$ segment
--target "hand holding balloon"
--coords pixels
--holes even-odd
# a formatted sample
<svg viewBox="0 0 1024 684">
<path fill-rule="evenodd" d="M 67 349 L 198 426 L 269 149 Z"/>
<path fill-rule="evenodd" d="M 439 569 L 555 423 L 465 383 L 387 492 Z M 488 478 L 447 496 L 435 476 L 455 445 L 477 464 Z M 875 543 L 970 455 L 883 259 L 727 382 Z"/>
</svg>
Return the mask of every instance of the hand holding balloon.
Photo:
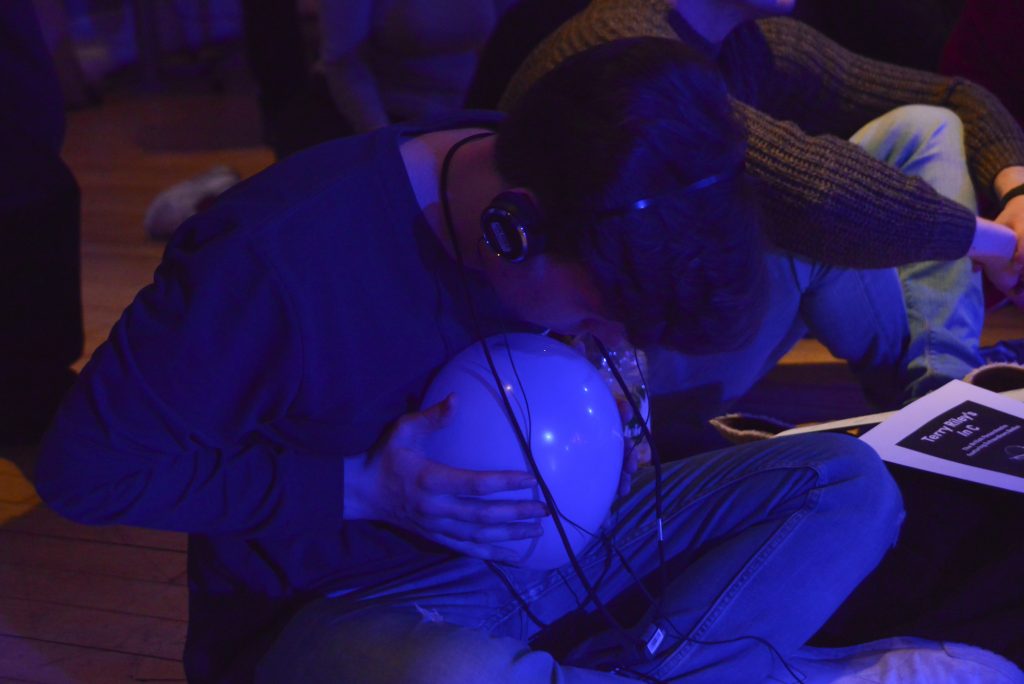
<svg viewBox="0 0 1024 684">
<path fill-rule="evenodd" d="M 541 536 L 542 529 L 537 519 L 548 514 L 542 503 L 528 499 L 504 500 L 478 498 L 483 495 L 532 488 L 537 484 L 532 474 L 521 471 L 481 471 L 456 468 L 428 459 L 423 452 L 423 443 L 429 436 L 449 423 L 454 410 L 454 395 L 448 395 L 444 400 L 419 412 L 403 415 L 382 442 L 366 459 L 352 458 L 345 460 L 345 519 L 367 519 L 391 523 L 471 556 L 491 560 L 514 560 L 519 555 L 496 543 Z"/>
<path fill-rule="evenodd" d="M 428 457 L 452 467 L 533 473 L 535 465 L 552 497 L 551 515 L 540 522 L 545 534 L 535 539 L 495 542 L 516 554 L 513 564 L 546 570 L 569 562 L 565 541 L 578 554 L 597 537 L 612 505 L 622 466 L 623 443 L 622 426 L 613 398 L 598 370 L 569 346 L 547 337 L 520 333 L 496 335 L 461 351 L 441 369 L 426 392 L 423 405 L 430 407 L 454 391 L 460 399 L 460 409 L 444 426 L 430 433 L 422 443 Z M 547 497 L 539 487 L 498 495 L 485 495 L 486 499 L 510 498 L 546 502 Z M 488 363 L 483 343 L 490 352 L 494 367 Z"/>
</svg>

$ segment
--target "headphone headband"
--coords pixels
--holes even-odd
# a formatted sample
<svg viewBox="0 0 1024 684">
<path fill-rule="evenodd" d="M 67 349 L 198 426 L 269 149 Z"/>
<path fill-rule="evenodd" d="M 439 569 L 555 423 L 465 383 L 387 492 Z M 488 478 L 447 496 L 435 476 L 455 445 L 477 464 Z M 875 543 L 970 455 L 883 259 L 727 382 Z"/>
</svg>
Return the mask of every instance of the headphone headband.
<svg viewBox="0 0 1024 684">
<path fill-rule="evenodd" d="M 671 197 L 676 198 L 686 196 L 733 178 L 740 174 L 745 169 L 745 164 L 742 160 L 739 164 L 725 171 L 702 178 L 684 187 L 670 190 L 654 196 L 637 200 L 622 207 L 599 212 L 598 216 L 602 218 L 626 214 L 635 210 L 643 210 L 651 207 L 663 199 Z"/>
</svg>

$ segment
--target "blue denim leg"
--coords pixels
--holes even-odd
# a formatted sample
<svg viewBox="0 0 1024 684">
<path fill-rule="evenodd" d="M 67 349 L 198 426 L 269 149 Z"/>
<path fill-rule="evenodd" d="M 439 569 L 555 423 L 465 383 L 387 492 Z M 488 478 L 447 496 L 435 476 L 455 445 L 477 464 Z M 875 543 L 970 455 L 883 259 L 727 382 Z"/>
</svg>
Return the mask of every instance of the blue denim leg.
<svg viewBox="0 0 1024 684">
<path fill-rule="evenodd" d="M 910 400 L 921 396 L 953 379 L 959 379 L 982 363 L 979 351 L 980 334 L 984 318 L 984 305 L 980 274 L 973 272 L 970 260 L 966 258 L 948 262 L 921 262 L 898 268 L 907 311 L 910 337 L 904 360 L 906 399 Z M 876 158 L 898 168 L 908 175 L 922 178 L 940 194 L 976 212 L 976 199 L 965 159 L 962 123 L 952 111 L 934 106 L 912 105 L 898 108 L 867 124 L 850 139 Z"/>
<path fill-rule="evenodd" d="M 596 684 L 631 680 L 635 671 L 686 682 L 758 682 L 786 671 L 776 654 L 786 656 L 798 649 L 872 568 L 895 539 L 902 516 L 900 494 L 874 452 L 863 443 L 844 436 L 825 434 L 778 440 L 710 453 L 666 466 L 663 481 L 665 550 L 669 582 L 661 593 L 655 580 L 646 582 L 660 599 L 652 604 L 638 588 L 636 578 L 658 576 L 653 474 L 649 468 L 615 509 L 602 534 L 579 556 L 584 571 L 603 601 L 615 611 L 634 615 L 625 632 L 636 645 L 649 625 L 658 624 L 666 636 L 652 658 L 642 658 L 640 648 L 623 647 L 615 631 L 577 636 L 576 648 L 562 662 L 528 644 L 548 631 L 542 628 L 576 611 L 595 612 L 578 579 L 569 566 L 550 571 L 496 567 L 468 558 L 440 559 L 434 567 L 372 590 L 314 601 L 296 616 L 261 663 L 259 681 L 358 682 L 362 684 L 463 682 Z"/>
<path fill-rule="evenodd" d="M 785 355 L 809 330 L 835 357 L 846 360 L 873 402 L 884 407 L 898 406 L 903 395 L 903 363 L 908 330 L 901 286 L 895 269 L 850 269 L 813 262 L 789 253 L 772 251 L 765 255 L 768 293 L 767 312 L 753 340 L 738 350 L 694 357 L 663 348 L 648 349 L 651 393 L 671 396 L 688 410 L 679 420 L 692 421 L 695 426 L 723 412 L 733 402 L 739 399 Z"/>
</svg>

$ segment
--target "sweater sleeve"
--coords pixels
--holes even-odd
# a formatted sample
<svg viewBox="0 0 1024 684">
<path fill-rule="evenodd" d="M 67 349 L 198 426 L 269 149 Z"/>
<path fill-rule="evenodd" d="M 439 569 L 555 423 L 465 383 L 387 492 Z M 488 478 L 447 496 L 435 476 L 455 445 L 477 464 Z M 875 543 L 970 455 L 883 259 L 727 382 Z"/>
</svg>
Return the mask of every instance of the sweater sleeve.
<svg viewBox="0 0 1024 684">
<path fill-rule="evenodd" d="M 850 52 L 803 23 L 787 18 L 772 18 L 756 22 L 771 54 L 769 83 L 762 92 L 764 109 L 775 117 L 794 121 L 808 133 L 829 132 L 847 138 L 867 122 L 896 107 L 907 104 L 930 104 L 950 108 L 964 123 L 967 160 L 974 180 L 984 190 L 991 192 L 995 176 L 1005 167 L 1024 164 L 1024 132 L 998 99 L 982 87 L 964 79 L 952 78 L 868 59 Z"/>
<path fill-rule="evenodd" d="M 81 522 L 127 524 L 197 533 L 263 537 L 342 526 L 343 460 L 338 454 L 303 453 L 283 446 L 274 436 L 273 423 L 286 414 L 300 388 L 303 369 L 301 337 L 290 306 L 270 266 L 261 262 L 245 240 L 234 239 L 215 219 L 199 216 L 178 231 L 155 275 L 155 282 L 140 292 L 92 358 L 62 406 L 41 447 L 36 482 L 40 494 L 56 511 Z"/>
<path fill-rule="evenodd" d="M 922 180 L 908 176 L 876 159 L 844 140 L 830 135 L 809 136 L 793 123 L 779 121 L 736 100 L 733 107 L 748 129 L 747 171 L 760 182 L 766 234 L 775 245 L 807 257 L 835 265 L 859 268 L 884 268 L 922 260 L 949 260 L 966 254 L 974 235 L 975 219 L 973 212 L 939 195 Z"/>
</svg>

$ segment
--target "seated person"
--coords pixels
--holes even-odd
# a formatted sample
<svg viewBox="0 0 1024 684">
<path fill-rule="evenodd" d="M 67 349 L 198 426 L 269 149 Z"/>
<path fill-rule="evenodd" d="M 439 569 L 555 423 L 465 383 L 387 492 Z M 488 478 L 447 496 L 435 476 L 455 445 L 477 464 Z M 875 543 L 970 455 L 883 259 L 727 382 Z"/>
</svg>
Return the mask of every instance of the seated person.
<svg viewBox="0 0 1024 684">
<path fill-rule="evenodd" d="M 765 228 L 782 252 L 768 257 L 773 304 L 756 341 L 735 352 L 693 357 L 662 349 L 652 352 L 650 384 L 655 395 L 656 441 L 690 445 L 690 452 L 720 441 L 704 423 L 746 392 L 809 327 L 837 357 L 849 359 L 875 402 L 891 408 L 979 366 L 978 339 L 984 315 L 980 285 L 965 254 L 977 257 L 1002 225 L 1024 233 L 1024 135 L 1004 106 L 986 90 L 968 81 L 898 67 L 857 57 L 800 23 L 785 17 L 757 18 L 791 9 L 792 1 L 730 0 L 714 4 L 685 0 L 597 0 L 548 38 L 522 67 L 504 96 L 511 104 L 533 79 L 575 51 L 616 38 L 656 34 L 691 44 L 716 59 L 750 135 L 747 168 L 765 188 Z M 826 628 L 830 644 L 902 632 L 972 640 L 1024 663 L 1024 596 L 1000 577 L 1013 577 L 1020 565 L 1019 527 L 1006 522 L 1012 502 L 995 493 L 895 471 L 910 511 L 903 542 Z M 988 260 L 987 275 L 1019 306 L 1022 292 L 1015 265 Z M 973 187 L 997 206 L 995 225 L 975 217 Z"/>
<path fill-rule="evenodd" d="M 550 508 L 532 500 L 479 500 L 473 494 L 511 492 L 537 484 L 531 473 L 465 471 L 430 461 L 423 452 L 424 439 L 459 408 L 457 400 L 413 410 L 435 370 L 482 334 L 543 329 L 697 353 L 745 343 L 764 309 L 757 205 L 742 167 L 746 144 L 719 74 L 710 63 L 677 40 L 620 41 L 579 55 L 543 77 L 507 118 L 470 112 L 327 143 L 289 158 L 234 188 L 176 233 L 151 284 L 140 293 L 93 357 L 44 440 L 37 471 L 39 493 L 55 510 L 84 523 L 127 524 L 188 531 L 190 622 L 185 658 L 190 681 L 516 682 L 617 682 L 627 679 L 729 683 L 787 677 L 802 646 L 893 544 L 902 516 L 900 496 L 877 456 L 863 443 L 842 435 L 814 435 L 740 447 L 665 464 L 659 489 L 649 468 L 614 506 L 603 536 L 580 553 L 581 575 L 566 567 L 545 571 L 496 564 L 509 556 L 500 541 L 536 537 Z M 546 230 L 544 249 L 515 262 L 482 242 L 481 212 L 511 189 L 533 236 Z M 560 653 L 532 648 L 568 622 L 587 624 Z M 650 590 L 645 578 L 664 573 L 664 588 Z M 651 512 L 659 491 L 665 496 L 661 519 Z"/>
<path fill-rule="evenodd" d="M 364 133 L 393 122 L 419 118 L 431 114 L 460 108 L 476 66 L 478 54 L 504 10 L 511 4 L 511 0 L 433 0 L 429 2 L 396 2 L 389 0 L 320 0 L 321 65 L 334 103 L 353 133 Z"/>
<path fill-rule="evenodd" d="M 763 190 L 766 235 L 780 251 L 768 257 L 773 303 L 757 340 L 735 354 L 693 359 L 656 348 L 651 354 L 651 390 L 695 407 L 689 425 L 672 424 L 675 440 L 687 434 L 699 441 L 705 422 L 744 394 L 810 328 L 836 356 L 849 360 L 871 398 L 879 407 L 894 408 L 982 365 L 977 345 L 985 312 L 980 280 L 967 256 L 982 264 L 995 284 L 1018 303 L 1024 302 L 1017 266 L 1003 258 L 1015 252 L 1004 225 L 1024 237 L 1024 198 L 1012 191 L 1024 182 L 1024 134 L 996 98 L 975 84 L 864 59 L 846 51 L 808 27 L 787 17 L 756 18 L 791 10 L 793 1 L 733 0 L 714 4 L 687 0 L 595 0 L 546 39 L 524 63 L 506 89 L 501 107 L 510 107 L 539 75 L 585 47 L 628 36 L 659 36 L 684 41 L 717 61 L 751 141 L 745 163 Z M 977 218 L 973 185 L 1008 201 L 994 223 Z M 920 104 L 948 106 L 954 115 Z M 867 270 L 897 267 L 900 271 Z"/>
</svg>

